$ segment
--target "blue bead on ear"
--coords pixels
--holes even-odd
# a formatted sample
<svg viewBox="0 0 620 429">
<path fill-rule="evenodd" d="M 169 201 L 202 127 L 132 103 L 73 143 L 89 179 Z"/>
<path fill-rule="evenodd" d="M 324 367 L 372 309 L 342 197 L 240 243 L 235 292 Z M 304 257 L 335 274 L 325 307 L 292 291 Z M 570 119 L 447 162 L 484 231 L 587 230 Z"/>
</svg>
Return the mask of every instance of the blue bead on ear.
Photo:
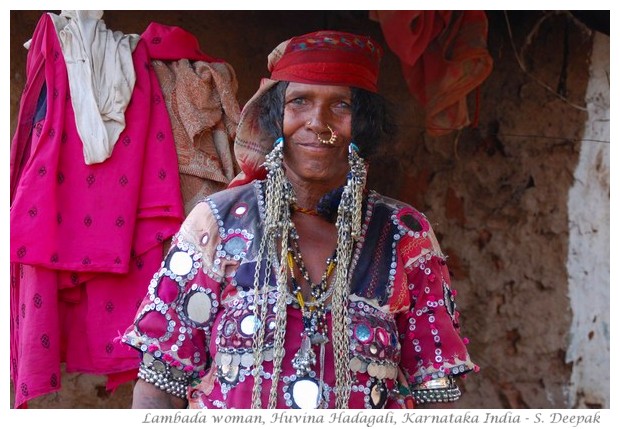
<svg viewBox="0 0 620 429">
<path fill-rule="evenodd" d="M 354 151 L 359 154 L 359 148 L 354 142 L 350 142 L 349 147 L 349 152 L 352 153 L 350 152 Z"/>
<path fill-rule="evenodd" d="M 283 143 L 283 137 L 279 137 L 279 138 L 275 140 L 273 147 L 274 145 L 274 147 L 281 143 Z"/>
</svg>

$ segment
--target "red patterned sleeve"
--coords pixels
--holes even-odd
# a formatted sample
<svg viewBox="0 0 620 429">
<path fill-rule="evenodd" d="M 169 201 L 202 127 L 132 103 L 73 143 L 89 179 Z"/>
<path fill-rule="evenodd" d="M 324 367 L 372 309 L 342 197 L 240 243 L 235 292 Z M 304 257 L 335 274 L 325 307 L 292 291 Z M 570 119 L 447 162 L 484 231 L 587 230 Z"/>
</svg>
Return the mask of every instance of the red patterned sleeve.
<svg viewBox="0 0 620 429">
<path fill-rule="evenodd" d="M 209 222 L 204 219 L 213 219 L 206 204 L 200 204 L 188 217 L 179 231 L 175 236 L 171 247 L 149 284 L 147 293 L 139 308 L 133 324 L 127 330 L 123 338 L 123 342 L 141 351 L 148 360 L 149 365 L 155 368 L 159 365 L 171 368 L 180 376 L 189 380 L 201 377 L 205 374 L 209 359 L 208 352 L 211 330 L 220 307 L 221 287 L 221 276 L 214 271 L 210 262 L 211 255 L 209 242 L 217 239 L 217 225 L 215 221 Z"/>
<path fill-rule="evenodd" d="M 401 339 L 401 369 L 411 386 L 442 377 L 460 375 L 478 368 L 471 362 L 466 346 L 467 340 L 460 337 L 459 316 L 455 303 L 456 291 L 452 290 L 446 258 L 441 251 L 429 222 L 422 214 L 409 207 L 399 211 L 398 218 L 407 231 L 399 243 L 399 262 L 403 267 L 406 278 L 410 304 L 396 317 Z"/>
</svg>

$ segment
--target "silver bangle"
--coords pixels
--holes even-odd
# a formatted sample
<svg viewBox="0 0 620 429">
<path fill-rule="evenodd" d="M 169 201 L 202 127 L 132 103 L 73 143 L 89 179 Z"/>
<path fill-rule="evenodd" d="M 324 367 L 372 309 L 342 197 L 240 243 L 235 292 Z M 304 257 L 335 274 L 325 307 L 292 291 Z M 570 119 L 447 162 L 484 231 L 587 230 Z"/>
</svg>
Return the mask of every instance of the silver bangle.
<svg viewBox="0 0 620 429">
<path fill-rule="evenodd" d="M 190 377 L 186 375 L 181 371 L 156 358 L 149 354 L 145 353 L 139 369 L 137 377 L 157 387 L 161 390 L 180 398 L 187 399 L 187 388 L 190 383 Z"/>
<path fill-rule="evenodd" d="M 411 394 L 417 404 L 453 402 L 459 399 L 461 395 L 461 391 L 452 378 L 447 378 L 424 383 L 416 386 L 411 390 Z"/>
</svg>

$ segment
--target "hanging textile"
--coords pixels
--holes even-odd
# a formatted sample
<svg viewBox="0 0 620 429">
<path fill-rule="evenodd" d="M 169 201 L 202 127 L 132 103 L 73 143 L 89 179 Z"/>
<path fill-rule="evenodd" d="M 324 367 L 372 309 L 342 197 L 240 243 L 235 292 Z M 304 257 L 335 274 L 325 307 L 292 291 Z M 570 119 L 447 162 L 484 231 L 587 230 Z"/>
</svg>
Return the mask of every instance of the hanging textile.
<svg viewBox="0 0 620 429">
<path fill-rule="evenodd" d="M 103 10 L 63 10 L 60 15 L 50 15 L 54 21 L 67 69 L 72 104 L 76 118 L 76 126 L 83 145 L 84 156 L 86 165 L 105 161 L 111 154 L 118 137 L 125 126 L 124 112 L 129 103 L 135 82 L 135 74 L 132 58 L 132 53 L 139 39 L 138 35 L 125 35 L 120 32 L 109 30 L 102 19 Z"/>
<path fill-rule="evenodd" d="M 492 59 L 487 49 L 487 39 L 488 25 L 484 11 L 402 11 L 370 11 L 370 17 L 380 23 L 386 41 L 391 50 L 400 58 L 403 74 L 410 91 L 425 108 L 425 126 L 429 135 L 435 136 L 443 135 L 462 128 L 470 124 L 466 97 L 486 79 L 492 70 Z"/>
<path fill-rule="evenodd" d="M 237 125 L 239 121 L 240 110 L 236 97 L 238 86 L 234 69 L 226 62 L 203 53 L 194 35 L 179 27 L 152 22 L 142 35 L 153 61 L 153 65 L 161 86 L 171 121 L 178 158 L 182 192 L 186 215 L 201 200 L 209 195 L 226 188 L 229 183 L 239 171 L 234 156 L 232 146 Z"/>
<path fill-rule="evenodd" d="M 131 100 L 125 112 L 126 126 L 119 136 L 111 155 L 105 162 L 87 165 L 84 160 L 82 142 L 77 131 L 66 67 L 52 15 L 44 14 L 37 24 L 27 56 L 27 77 L 21 100 L 17 127 L 11 146 L 11 250 L 11 378 L 15 387 L 15 408 L 27 406 L 27 401 L 37 396 L 59 390 L 61 386 L 60 365 L 66 362 L 66 371 L 108 375 L 113 384 L 137 372 L 138 356 L 118 342 L 117 337 L 132 321 L 145 289 L 161 261 L 164 242 L 178 229 L 183 218 L 178 169 L 170 122 L 160 88 L 144 43 L 139 41 L 132 55 L 136 78 Z"/>
</svg>

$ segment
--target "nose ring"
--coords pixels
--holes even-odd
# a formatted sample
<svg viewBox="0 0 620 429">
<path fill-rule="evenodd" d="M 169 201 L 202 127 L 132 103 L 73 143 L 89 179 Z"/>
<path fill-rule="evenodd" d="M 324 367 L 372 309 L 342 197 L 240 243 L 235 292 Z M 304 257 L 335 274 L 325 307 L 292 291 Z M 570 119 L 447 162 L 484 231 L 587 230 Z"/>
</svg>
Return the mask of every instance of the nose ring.
<svg viewBox="0 0 620 429">
<path fill-rule="evenodd" d="M 321 138 L 321 133 L 316 133 L 317 137 L 317 140 L 322 144 L 329 145 L 333 145 L 335 142 L 337 137 L 337 133 L 328 125 L 330 124 L 326 124 L 327 127 L 331 134 L 330 138 L 328 140 Z"/>
</svg>

